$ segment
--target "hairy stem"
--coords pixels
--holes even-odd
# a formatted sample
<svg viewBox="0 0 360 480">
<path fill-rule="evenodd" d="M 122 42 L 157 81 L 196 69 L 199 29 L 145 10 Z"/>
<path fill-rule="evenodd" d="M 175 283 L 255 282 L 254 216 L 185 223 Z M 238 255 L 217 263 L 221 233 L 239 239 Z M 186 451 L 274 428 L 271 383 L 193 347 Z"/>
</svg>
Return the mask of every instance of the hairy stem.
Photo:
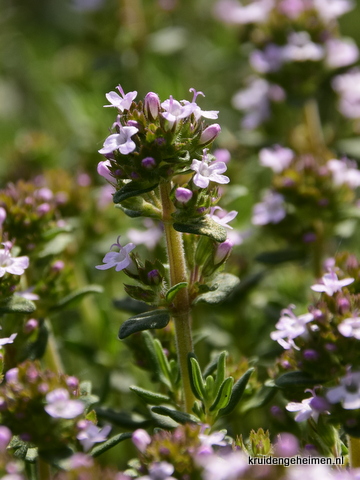
<svg viewBox="0 0 360 480">
<path fill-rule="evenodd" d="M 183 394 L 184 410 L 190 414 L 195 399 L 192 392 L 189 375 L 188 366 L 188 354 L 193 351 L 193 347 L 191 331 L 191 326 L 190 305 L 188 288 L 184 288 L 179 291 L 174 300 L 173 317 L 175 327 L 176 345 L 183 387 Z M 162 218 L 164 225 L 166 240 L 167 254 L 169 263 L 171 287 L 179 283 L 188 281 L 182 235 L 173 228 L 171 213 L 175 210 L 170 198 L 170 183 L 162 183 L 160 186 L 160 192 L 163 214 Z"/>
<path fill-rule="evenodd" d="M 359 468 L 360 466 L 360 438 L 358 438 L 352 437 L 348 435 L 348 441 L 349 455 L 350 467 L 353 468 Z"/>
</svg>

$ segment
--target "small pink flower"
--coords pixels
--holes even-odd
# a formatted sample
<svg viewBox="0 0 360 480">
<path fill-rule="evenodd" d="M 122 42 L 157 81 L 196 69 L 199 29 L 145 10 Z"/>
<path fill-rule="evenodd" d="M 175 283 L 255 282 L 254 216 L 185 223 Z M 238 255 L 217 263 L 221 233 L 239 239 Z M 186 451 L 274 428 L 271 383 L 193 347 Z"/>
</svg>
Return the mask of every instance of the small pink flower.
<svg viewBox="0 0 360 480">
<path fill-rule="evenodd" d="M 94 268 L 101 270 L 105 270 L 114 267 L 116 271 L 120 271 L 128 267 L 132 261 L 129 254 L 135 247 L 134 243 L 130 243 L 122 247 L 119 242 L 120 236 L 119 236 L 116 243 L 111 246 L 110 249 L 115 246 L 119 248 L 118 252 L 111 251 L 107 253 L 103 259 L 104 265 L 99 265 Z"/>
<path fill-rule="evenodd" d="M 208 163 L 209 159 L 206 148 L 203 152 L 202 160 L 201 161 L 194 159 L 190 167 L 196 173 L 193 178 L 194 183 L 197 187 L 201 188 L 205 188 L 209 185 L 210 181 L 221 184 L 226 184 L 230 182 L 230 179 L 226 176 L 220 174 L 224 173 L 227 169 L 226 163 L 221 162 L 216 162 Z"/>
<path fill-rule="evenodd" d="M 354 282 L 354 278 L 346 278 L 339 281 L 336 273 L 332 271 L 326 274 L 322 278 L 323 284 L 316 284 L 310 287 L 314 291 L 319 292 L 323 292 L 330 296 L 331 296 L 336 292 L 341 291 L 342 288 Z"/>
<path fill-rule="evenodd" d="M 105 107 L 116 107 L 122 112 L 129 109 L 133 100 L 137 97 L 137 92 L 135 91 L 125 94 L 121 86 L 120 85 L 116 88 L 120 91 L 120 96 L 117 92 L 112 91 L 106 94 L 106 96 L 107 100 L 112 104 L 110 105 L 105 105 Z"/>
</svg>

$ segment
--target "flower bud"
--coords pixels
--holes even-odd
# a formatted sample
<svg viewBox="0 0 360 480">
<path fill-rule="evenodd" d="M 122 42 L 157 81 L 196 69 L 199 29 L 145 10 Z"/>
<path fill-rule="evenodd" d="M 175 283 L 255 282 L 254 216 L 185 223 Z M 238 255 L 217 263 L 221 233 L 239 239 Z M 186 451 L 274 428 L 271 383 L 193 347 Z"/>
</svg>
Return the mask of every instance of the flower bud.
<svg viewBox="0 0 360 480">
<path fill-rule="evenodd" d="M 0 228 L 1 228 L 6 218 L 7 214 L 6 215 L 6 210 L 2 207 L 0 207 Z"/>
<path fill-rule="evenodd" d="M 211 143 L 219 134 L 221 130 L 221 129 L 220 125 L 216 124 L 215 124 L 208 126 L 202 133 L 199 141 L 199 145 L 205 145 Z"/>
<path fill-rule="evenodd" d="M 145 157 L 141 162 L 142 165 L 145 169 L 150 170 L 154 169 L 156 165 L 156 162 L 154 158 L 152 157 Z"/>
<path fill-rule="evenodd" d="M 112 183 L 114 182 L 114 179 L 110 172 L 109 168 L 111 165 L 110 161 L 108 160 L 103 160 L 105 161 L 101 161 L 98 163 L 97 170 L 98 174 L 103 177 L 107 180 Z"/>
<path fill-rule="evenodd" d="M 215 253 L 214 262 L 215 265 L 218 266 L 224 263 L 230 255 L 233 244 L 228 238 L 227 240 L 219 244 Z"/>
<path fill-rule="evenodd" d="M 14 368 L 10 369 L 6 372 L 5 377 L 7 383 L 15 383 L 18 381 L 18 377 L 19 369 L 17 368 Z"/>
<path fill-rule="evenodd" d="M 150 92 L 145 96 L 144 103 L 144 108 L 146 116 L 151 120 L 155 120 L 158 116 L 160 107 L 160 100 L 157 94 L 152 92 Z"/>
<path fill-rule="evenodd" d="M 137 429 L 132 435 L 132 441 L 133 443 L 140 452 L 143 453 L 145 452 L 147 447 L 151 442 L 151 438 L 147 432 L 145 430 L 141 429 Z"/>
<path fill-rule="evenodd" d="M 4 452 L 12 437 L 12 434 L 10 430 L 5 426 L 0 426 L 0 452 Z"/>
<path fill-rule="evenodd" d="M 156 269 L 154 269 L 147 273 L 147 278 L 150 285 L 158 285 L 161 283 L 162 279 L 162 278 L 159 271 Z"/>
<path fill-rule="evenodd" d="M 36 210 L 39 215 L 45 215 L 49 212 L 51 208 L 49 204 L 47 203 L 43 203 L 39 205 Z"/>
<path fill-rule="evenodd" d="M 31 333 L 38 328 L 38 321 L 35 319 L 29 319 L 26 323 L 24 327 L 24 331 L 26 334 L 30 334 Z"/>
<path fill-rule="evenodd" d="M 186 188 L 181 187 L 177 188 L 175 192 L 175 196 L 176 200 L 182 204 L 184 204 L 188 203 L 191 199 L 193 195 L 193 192 Z"/>
</svg>

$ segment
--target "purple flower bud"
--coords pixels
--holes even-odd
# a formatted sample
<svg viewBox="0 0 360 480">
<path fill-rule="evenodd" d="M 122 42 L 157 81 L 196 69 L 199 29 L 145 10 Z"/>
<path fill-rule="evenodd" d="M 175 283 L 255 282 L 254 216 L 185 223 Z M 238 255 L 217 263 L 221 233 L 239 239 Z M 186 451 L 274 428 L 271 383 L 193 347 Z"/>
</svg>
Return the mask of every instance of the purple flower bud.
<svg viewBox="0 0 360 480">
<path fill-rule="evenodd" d="M 55 262 L 54 263 L 51 267 L 51 270 L 55 272 L 59 272 L 63 270 L 65 266 L 65 263 L 63 261 L 59 260 Z"/>
<path fill-rule="evenodd" d="M 145 157 L 141 162 L 142 166 L 146 169 L 148 170 L 152 170 L 156 165 L 156 161 L 155 160 L 153 157 Z"/>
<path fill-rule="evenodd" d="M 144 430 L 142 429 L 138 429 L 136 430 L 135 430 L 132 436 L 132 441 L 138 450 L 142 453 L 146 452 L 147 447 L 151 442 L 151 438 L 148 433 Z"/>
<path fill-rule="evenodd" d="M 199 145 L 205 145 L 212 142 L 219 134 L 221 130 L 221 126 L 217 124 L 213 124 L 209 126 L 202 132 L 199 142 Z"/>
<path fill-rule="evenodd" d="M 280 433 L 278 441 L 275 446 L 276 454 L 283 457 L 291 457 L 297 454 L 299 450 L 299 443 L 297 439 L 294 435 L 287 433 Z"/>
<path fill-rule="evenodd" d="M 24 331 L 26 334 L 30 334 L 31 333 L 38 328 L 38 321 L 35 319 L 29 319 L 24 326 Z"/>
<path fill-rule="evenodd" d="M 52 191 L 48 188 L 44 187 L 37 190 L 35 192 L 35 196 L 40 199 L 44 201 L 50 201 L 53 197 L 54 196 Z"/>
<path fill-rule="evenodd" d="M 103 177 L 107 180 L 112 183 L 114 182 L 114 179 L 110 172 L 109 168 L 111 165 L 110 161 L 108 160 L 103 160 L 105 161 L 101 161 L 98 163 L 97 170 L 98 174 Z"/>
<path fill-rule="evenodd" d="M 165 144 L 166 142 L 164 138 L 162 137 L 158 137 L 160 138 L 156 138 L 155 143 L 156 141 L 157 145 L 161 146 Z"/>
<path fill-rule="evenodd" d="M 160 106 L 160 100 L 157 94 L 152 92 L 150 92 L 145 96 L 144 103 L 144 107 L 145 113 L 150 120 L 154 120 L 158 117 Z"/>
<path fill-rule="evenodd" d="M 191 199 L 193 195 L 193 193 L 191 190 L 181 187 L 180 187 L 176 189 L 175 193 L 175 197 L 177 201 L 183 204 L 184 204 L 188 203 Z"/>
<path fill-rule="evenodd" d="M 70 376 L 66 378 L 66 383 L 68 387 L 72 390 L 76 390 L 77 389 L 79 385 L 79 381 L 76 377 L 72 376 Z"/>
<path fill-rule="evenodd" d="M 316 361 L 319 357 L 319 355 L 315 350 L 311 349 L 305 349 L 303 353 L 304 359 L 308 360 L 309 361 Z"/>
<path fill-rule="evenodd" d="M 325 346 L 326 350 L 330 351 L 328 352 L 333 352 L 337 351 L 337 346 L 335 344 L 331 343 L 326 343 Z"/>
<path fill-rule="evenodd" d="M 156 269 L 154 269 L 149 272 L 148 272 L 147 276 L 150 284 L 157 285 L 159 285 L 162 279 L 160 274 L 158 270 Z"/>
<path fill-rule="evenodd" d="M 350 303 L 348 299 L 344 297 L 341 297 L 337 299 L 337 303 L 338 309 L 340 314 L 344 314 L 349 311 L 350 307 Z"/>
<path fill-rule="evenodd" d="M 43 203 L 39 205 L 36 210 L 39 215 L 43 215 L 47 214 L 50 210 L 51 208 L 49 204 L 47 203 Z"/>
<path fill-rule="evenodd" d="M 138 173 L 134 171 L 132 173 L 131 171 L 130 177 L 134 180 L 138 180 L 140 177 Z"/>
<path fill-rule="evenodd" d="M 127 122 L 127 126 L 131 126 L 135 127 L 139 130 L 141 126 L 142 125 L 138 124 L 140 123 L 134 120 L 130 120 Z"/>
<path fill-rule="evenodd" d="M 78 185 L 82 187 L 86 187 L 90 185 L 91 184 L 91 180 L 90 176 L 86 173 L 82 173 L 78 175 L 77 180 Z"/>
<path fill-rule="evenodd" d="M 11 439 L 12 435 L 11 431 L 5 426 L 0 426 L 0 452 L 5 452 L 6 448 L 9 443 Z"/>
<path fill-rule="evenodd" d="M 49 390 L 49 385 L 45 383 L 41 383 L 38 387 L 38 392 L 41 394 L 46 394 Z"/>
<path fill-rule="evenodd" d="M 304 243 L 312 243 L 316 241 L 317 237 L 315 233 L 313 232 L 308 232 L 303 235 L 302 239 Z"/>
<path fill-rule="evenodd" d="M 6 372 L 5 377 L 7 383 L 17 383 L 18 379 L 18 375 L 19 371 L 18 368 L 14 368 L 10 369 Z"/>
<path fill-rule="evenodd" d="M 223 263 L 226 261 L 230 254 L 233 244 L 228 238 L 227 240 L 219 244 L 216 251 L 214 259 L 214 265 L 218 265 Z"/>
<path fill-rule="evenodd" d="M 6 215 L 6 210 L 2 207 L 0 207 L 0 228 L 1 228 L 6 218 L 7 214 Z"/>
</svg>

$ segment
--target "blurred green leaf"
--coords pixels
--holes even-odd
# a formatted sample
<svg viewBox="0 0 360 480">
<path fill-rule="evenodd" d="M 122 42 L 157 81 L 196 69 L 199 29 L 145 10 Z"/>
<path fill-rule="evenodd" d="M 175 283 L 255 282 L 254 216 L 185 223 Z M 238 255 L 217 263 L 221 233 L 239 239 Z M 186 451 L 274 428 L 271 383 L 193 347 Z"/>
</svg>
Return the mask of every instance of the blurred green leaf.
<svg viewBox="0 0 360 480">
<path fill-rule="evenodd" d="M 88 285 L 75 291 L 58 301 L 55 305 L 51 307 L 51 310 L 57 310 L 62 309 L 66 307 L 75 302 L 79 301 L 86 296 L 90 294 L 99 293 L 103 293 L 104 289 L 101 285 Z"/>
<path fill-rule="evenodd" d="M 18 295 L 14 295 L 5 299 L 0 301 L 0 314 L 11 313 L 23 313 L 21 314 L 31 313 L 35 311 L 36 307 L 33 302 Z"/>
<path fill-rule="evenodd" d="M 152 407 L 152 411 L 157 414 L 167 416 L 178 423 L 182 424 L 189 423 L 198 423 L 199 421 L 195 416 L 182 412 L 165 407 L 161 406 L 156 406 L 158 407 Z"/>
<path fill-rule="evenodd" d="M 217 223 L 209 217 L 203 217 L 199 218 L 193 219 L 187 222 L 175 222 L 173 225 L 174 229 L 180 232 L 206 236 L 211 238 L 217 242 L 221 243 L 225 241 L 227 237 L 226 229 Z"/>
<path fill-rule="evenodd" d="M 209 292 L 198 295 L 195 299 L 193 303 L 195 304 L 202 303 L 213 304 L 217 304 L 223 302 L 231 293 L 234 289 L 240 282 L 239 278 L 234 275 L 227 273 L 219 273 L 211 283 L 211 287 L 216 287 L 215 289 Z"/>
<path fill-rule="evenodd" d="M 287 262 L 295 261 L 299 261 L 304 259 L 305 254 L 304 250 L 300 249 L 294 249 L 290 248 L 288 249 L 278 250 L 274 251 L 264 252 L 256 256 L 255 260 L 261 263 L 268 265 L 276 265 Z"/>
<path fill-rule="evenodd" d="M 130 390 L 137 394 L 139 397 L 147 403 L 151 405 L 159 405 L 163 403 L 167 403 L 170 402 L 170 397 L 167 396 L 159 393 L 150 391 L 136 386 L 130 386 Z"/>
<path fill-rule="evenodd" d="M 279 388 L 289 388 L 301 386 L 302 387 L 312 386 L 318 383 L 322 384 L 322 380 L 315 379 L 305 372 L 299 371 L 289 372 L 285 373 L 279 377 L 275 381 L 275 385 Z"/>
<path fill-rule="evenodd" d="M 119 338 L 123 339 L 134 333 L 145 330 L 152 329 L 160 329 L 166 327 L 170 320 L 170 313 L 166 310 L 162 310 L 158 309 L 143 313 L 136 316 L 130 318 L 124 322 L 120 329 L 119 334 Z"/>
<path fill-rule="evenodd" d="M 117 190 L 113 196 L 113 203 L 118 204 L 129 198 L 144 194 L 153 190 L 159 185 L 155 184 L 150 185 L 144 182 L 137 182 L 131 181 L 123 186 L 120 190 Z"/>
<path fill-rule="evenodd" d="M 91 450 L 90 455 L 93 457 L 97 457 L 99 456 L 108 450 L 112 448 L 121 442 L 128 439 L 132 437 L 132 432 L 126 432 L 114 436 L 109 439 L 100 445 L 99 445 L 95 447 Z"/>
</svg>

